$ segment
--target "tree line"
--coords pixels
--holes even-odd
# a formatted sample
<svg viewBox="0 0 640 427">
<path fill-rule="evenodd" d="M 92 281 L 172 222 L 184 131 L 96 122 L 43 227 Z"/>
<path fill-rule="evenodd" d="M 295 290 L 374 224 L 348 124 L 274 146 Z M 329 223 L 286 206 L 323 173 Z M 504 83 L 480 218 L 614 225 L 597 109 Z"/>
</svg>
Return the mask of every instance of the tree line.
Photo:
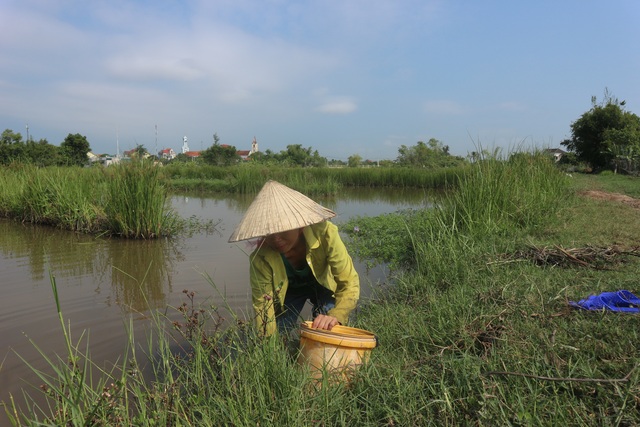
<svg viewBox="0 0 640 427">
<path fill-rule="evenodd" d="M 50 144 L 46 139 L 41 139 L 37 141 L 31 138 L 26 141 L 22 140 L 22 135 L 7 128 L 0 136 L 0 165 L 7 165 L 16 162 L 30 163 L 39 166 L 82 166 L 87 164 L 88 159 L 87 154 L 90 150 L 89 142 L 85 136 L 78 134 L 69 134 L 59 146 Z"/>
<path fill-rule="evenodd" d="M 621 101 L 605 89 L 603 100 L 599 102 L 594 95 L 591 99 L 592 108 L 571 124 L 572 138 L 560 142 L 571 152 L 566 161 L 575 163 L 582 162 L 595 171 L 599 171 L 607 169 L 635 174 L 640 173 L 640 117 L 626 110 L 626 101 Z"/>
<path fill-rule="evenodd" d="M 288 167 L 363 166 L 390 166 L 395 165 L 413 167 L 432 168 L 456 166 L 465 162 L 464 158 L 450 155 L 448 146 L 432 137 L 427 143 L 420 141 L 414 146 L 402 145 L 398 151 L 398 157 L 394 160 L 384 160 L 380 161 L 364 160 L 357 154 L 350 156 L 347 162 L 333 159 L 329 160 L 311 147 L 304 147 L 300 144 L 291 144 L 279 152 L 274 152 L 269 149 L 263 152 L 252 153 L 249 159 L 251 163 L 266 165 L 276 165 Z M 21 134 L 6 128 L 0 138 L 0 165 L 6 165 L 16 162 L 30 163 L 39 166 L 83 166 L 89 163 L 88 154 L 91 150 L 89 142 L 85 136 L 78 134 L 69 134 L 59 147 L 51 144 L 45 139 L 24 141 Z M 235 146 L 221 144 L 218 135 L 214 134 L 214 144 L 201 152 L 198 158 L 191 158 L 181 152 L 171 161 L 150 154 L 144 146 L 139 144 L 128 153 L 130 157 L 139 159 L 148 158 L 162 162 L 198 162 L 219 166 L 228 166 L 239 163 L 241 159 Z"/>
<path fill-rule="evenodd" d="M 605 89 L 604 97 L 599 103 L 595 95 L 591 99 L 592 107 L 571 124 L 571 138 L 560 143 L 570 151 L 561 159 L 564 164 L 583 166 L 587 170 L 600 171 L 606 169 L 634 174 L 640 174 L 640 117 L 626 109 L 626 101 L 621 101 Z M 475 161 L 483 157 L 473 151 L 467 159 L 449 154 L 449 146 L 432 137 L 427 142 L 419 141 L 413 146 L 400 145 L 396 159 L 376 161 L 366 160 L 356 153 L 352 155 L 345 161 L 333 159 L 329 160 L 311 147 L 304 147 L 300 144 L 287 145 L 286 149 L 276 153 L 269 149 L 263 152 L 252 153 L 248 160 L 255 164 L 303 167 L 345 166 L 351 167 L 372 166 L 392 166 L 426 168 L 456 167 L 469 160 Z M 59 147 L 48 143 L 46 139 L 24 141 L 21 134 L 7 128 L 0 136 L 0 165 L 22 162 L 43 166 L 61 165 L 66 166 L 82 166 L 87 164 L 90 145 L 85 136 L 78 134 L 68 134 Z M 198 158 L 191 158 L 182 153 L 170 161 L 181 162 L 191 161 L 220 166 L 227 166 L 239 163 L 241 159 L 235 146 L 221 144 L 218 135 L 214 133 L 212 145 L 200 153 Z M 133 149 L 133 157 L 150 157 L 158 161 L 168 161 L 149 154 L 142 144 Z"/>
</svg>

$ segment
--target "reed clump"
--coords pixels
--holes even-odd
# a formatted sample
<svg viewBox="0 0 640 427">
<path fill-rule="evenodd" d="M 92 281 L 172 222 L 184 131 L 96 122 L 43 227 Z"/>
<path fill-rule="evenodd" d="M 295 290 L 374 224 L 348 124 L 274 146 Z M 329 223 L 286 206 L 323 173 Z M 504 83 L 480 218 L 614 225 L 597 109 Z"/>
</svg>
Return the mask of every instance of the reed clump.
<svg viewBox="0 0 640 427">
<path fill-rule="evenodd" d="M 170 234 L 171 230 L 176 230 L 177 218 L 168 204 L 167 191 L 160 177 L 159 167 L 148 161 L 135 161 L 128 164 L 117 165 L 103 170 L 107 177 L 108 201 L 105 206 L 105 213 L 108 220 L 108 229 L 113 233 L 120 236 L 130 238 L 153 238 Z"/>
<path fill-rule="evenodd" d="M 152 162 L 135 161 L 108 168 L 95 167 L 91 168 L 50 167 L 40 168 L 30 165 L 15 164 L 0 170 L 0 216 L 28 223 L 47 225 L 78 232 L 116 236 L 128 238 L 151 238 L 172 235 L 183 225 L 167 203 L 167 191 L 156 166 Z"/>
</svg>

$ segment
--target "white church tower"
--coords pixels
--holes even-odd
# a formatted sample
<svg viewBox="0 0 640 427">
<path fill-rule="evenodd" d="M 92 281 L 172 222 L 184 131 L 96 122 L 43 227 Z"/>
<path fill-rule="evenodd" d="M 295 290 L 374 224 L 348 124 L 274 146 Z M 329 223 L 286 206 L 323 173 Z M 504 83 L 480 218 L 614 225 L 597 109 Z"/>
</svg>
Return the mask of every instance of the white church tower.
<svg viewBox="0 0 640 427">
<path fill-rule="evenodd" d="M 188 140 L 187 136 L 184 136 L 183 139 L 182 153 L 184 154 L 188 152 L 189 151 Z"/>
</svg>

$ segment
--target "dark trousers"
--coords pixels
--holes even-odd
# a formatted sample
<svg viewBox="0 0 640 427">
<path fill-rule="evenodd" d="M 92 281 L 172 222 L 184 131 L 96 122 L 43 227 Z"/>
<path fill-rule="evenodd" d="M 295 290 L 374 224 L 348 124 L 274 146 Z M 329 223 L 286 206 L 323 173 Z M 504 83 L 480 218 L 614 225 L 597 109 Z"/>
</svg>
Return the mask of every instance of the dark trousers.
<svg viewBox="0 0 640 427">
<path fill-rule="evenodd" d="M 312 314 L 314 319 L 319 314 L 327 314 L 329 310 L 335 307 L 335 299 L 332 291 L 318 284 L 313 285 L 297 289 L 289 289 L 286 293 L 283 312 L 277 315 L 276 320 L 278 329 L 282 332 L 296 328 L 303 319 L 299 316 L 308 300 L 313 305 Z"/>
</svg>

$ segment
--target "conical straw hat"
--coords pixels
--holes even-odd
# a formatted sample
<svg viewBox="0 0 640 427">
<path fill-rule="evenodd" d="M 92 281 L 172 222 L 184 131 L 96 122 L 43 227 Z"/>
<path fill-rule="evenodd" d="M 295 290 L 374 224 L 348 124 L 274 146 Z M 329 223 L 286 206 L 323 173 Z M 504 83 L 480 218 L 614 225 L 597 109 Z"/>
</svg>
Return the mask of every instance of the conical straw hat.
<svg viewBox="0 0 640 427">
<path fill-rule="evenodd" d="M 306 196 L 282 184 L 270 180 L 265 184 L 249 207 L 247 211 L 228 241 L 233 242 L 245 240 L 299 228 L 309 225 L 319 223 L 336 216 L 336 213 L 320 205 Z"/>
</svg>

